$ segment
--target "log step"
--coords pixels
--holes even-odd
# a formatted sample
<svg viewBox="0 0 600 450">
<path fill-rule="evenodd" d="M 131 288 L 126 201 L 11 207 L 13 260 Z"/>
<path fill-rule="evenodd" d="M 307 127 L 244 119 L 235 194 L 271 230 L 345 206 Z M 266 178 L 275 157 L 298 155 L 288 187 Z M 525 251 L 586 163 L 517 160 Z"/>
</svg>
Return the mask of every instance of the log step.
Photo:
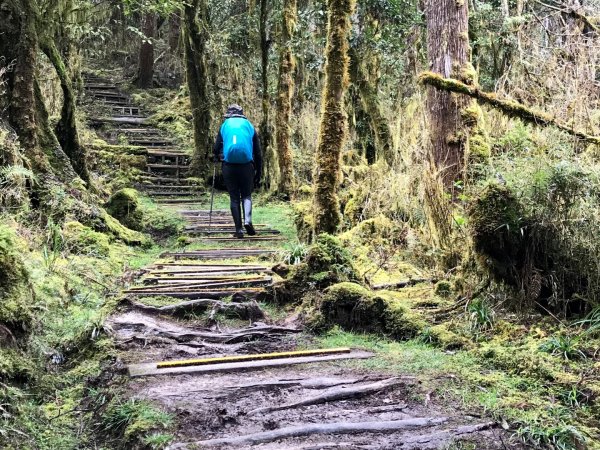
<svg viewBox="0 0 600 450">
<path fill-rule="evenodd" d="M 204 194 L 202 193 L 192 192 L 186 191 L 146 191 L 147 196 L 165 196 L 178 197 L 184 196 L 182 197 L 197 196 Z"/>
<path fill-rule="evenodd" d="M 185 165 L 165 164 L 154 164 L 150 163 L 152 164 L 147 164 L 146 166 L 151 169 L 153 168 L 160 169 L 183 169 L 185 170 L 190 169 L 190 165 Z"/>
<path fill-rule="evenodd" d="M 248 256 L 268 256 L 276 253 L 277 250 L 254 248 L 256 249 L 225 249 L 209 250 L 185 252 L 167 252 L 161 255 L 162 258 L 172 258 L 176 260 L 185 259 L 235 259 Z"/>
<path fill-rule="evenodd" d="M 243 295 L 247 297 L 256 297 L 256 295 L 264 291 L 264 287 L 252 288 L 253 287 L 241 288 L 225 288 L 216 290 L 214 289 L 201 289 L 185 291 L 176 290 L 158 291 L 147 291 L 128 294 L 140 297 L 153 297 L 158 295 L 168 297 L 183 299 L 200 299 L 204 298 L 209 299 L 222 299 L 235 294 Z"/>
</svg>

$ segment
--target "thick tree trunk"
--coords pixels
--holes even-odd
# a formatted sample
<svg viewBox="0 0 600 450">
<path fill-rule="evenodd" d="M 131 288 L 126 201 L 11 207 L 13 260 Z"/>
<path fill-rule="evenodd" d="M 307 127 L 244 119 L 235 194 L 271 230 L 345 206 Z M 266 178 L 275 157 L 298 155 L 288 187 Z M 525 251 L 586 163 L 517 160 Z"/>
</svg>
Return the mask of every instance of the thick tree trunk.
<svg viewBox="0 0 600 450">
<path fill-rule="evenodd" d="M 85 148 L 81 146 L 77 129 L 76 120 L 76 96 L 68 73 L 62 58 L 55 44 L 52 40 L 48 39 L 42 43 L 41 48 L 55 68 L 59 78 L 63 95 L 63 105 L 61 113 L 61 118 L 56 127 L 55 132 L 61 147 L 68 157 L 74 170 L 80 178 L 89 183 L 90 178 L 87 163 Z"/>
<path fill-rule="evenodd" d="M 50 172 L 48 161 L 41 149 L 37 130 L 36 115 L 35 80 L 35 72 L 37 64 L 37 58 L 38 40 L 35 22 L 35 6 L 31 0 L 22 0 L 17 4 L 8 18 L 11 22 L 3 23 L 2 54 L 9 60 L 15 60 L 15 65 L 9 75 L 9 84 L 8 88 L 9 102 L 8 116 L 10 124 L 14 129 L 19 137 L 20 143 L 35 172 Z"/>
<path fill-rule="evenodd" d="M 139 56 L 138 69 L 137 86 L 144 89 L 152 88 L 153 84 L 154 60 L 154 48 L 152 40 L 155 36 L 156 30 L 156 16 L 150 12 L 142 15 L 142 32 L 145 37 L 142 42 L 140 47 Z"/>
<path fill-rule="evenodd" d="M 297 13 L 297 0 L 284 0 L 282 15 L 282 30 L 277 104 L 276 137 L 276 141 L 280 171 L 279 186 L 279 192 L 285 198 L 289 199 L 292 193 L 294 184 L 293 176 L 293 159 L 290 139 L 291 135 L 290 120 L 292 105 L 292 98 L 294 90 L 294 82 L 293 75 L 295 67 L 295 62 L 291 46 L 291 41 L 295 28 Z"/>
<path fill-rule="evenodd" d="M 447 78 L 456 78 L 467 82 L 475 76 L 469 73 L 470 68 L 470 51 L 468 39 L 468 13 L 467 2 L 454 0 L 427 0 L 425 13 L 427 25 L 427 47 L 430 70 Z M 446 189 L 452 190 L 454 182 L 463 179 L 467 139 L 462 129 L 463 125 L 462 113 L 471 101 L 467 98 L 428 87 L 426 102 L 431 140 L 431 156 Z"/>
<path fill-rule="evenodd" d="M 350 17 L 354 9 L 355 4 L 354 0 L 328 0 L 328 19 L 325 76 L 325 83 L 323 91 L 321 119 L 316 157 L 314 206 L 315 212 L 314 222 L 315 234 L 323 232 L 333 233 L 337 231 L 341 220 L 337 192 L 339 183 L 340 157 L 346 134 L 346 119 L 343 109 L 343 98 L 347 84 L 349 59 L 348 54 L 348 37 L 350 29 Z"/>
<path fill-rule="evenodd" d="M 192 170 L 195 175 L 201 175 L 207 172 L 207 160 L 209 152 L 210 138 L 210 105 L 207 86 L 207 74 L 205 58 L 206 20 L 207 15 L 205 0 L 192 0 L 184 6 L 184 44 L 187 79 L 193 118 L 195 150 L 192 161 Z"/>
<path fill-rule="evenodd" d="M 273 163 L 273 157 L 270 146 L 271 140 L 271 135 L 269 127 L 270 98 L 269 93 L 268 72 L 269 42 L 267 30 L 268 10 L 268 0 L 260 0 L 259 32 L 260 36 L 261 66 L 261 79 L 262 93 L 261 97 L 262 111 L 262 118 L 260 126 L 260 137 L 263 153 L 263 172 L 262 179 L 265 187 L 270 188 L 272 173 L 270 169 Z"/>
</svg>

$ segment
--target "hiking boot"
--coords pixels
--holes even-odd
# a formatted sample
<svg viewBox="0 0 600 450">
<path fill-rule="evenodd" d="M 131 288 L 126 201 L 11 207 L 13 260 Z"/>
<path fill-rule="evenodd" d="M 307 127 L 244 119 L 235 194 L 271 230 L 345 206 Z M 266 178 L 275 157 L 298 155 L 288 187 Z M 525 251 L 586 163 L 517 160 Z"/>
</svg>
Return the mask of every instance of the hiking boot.
<svg viewBox="0 0 600 450">
<path fill-rule="evenodd" d="M 233 237 L 240 239 L 242 239 L 244 237 L 243 230 L 239 229 L 238 231 L 237 229 L 235 233 L 233 233 Z"/>
<path fill-rule="evenodd" d="M 255 229 L 252 224 L 253 223 L 248 223 L 244 225 L 247 233 L 249 236 L 253 236 L 257 234 Z"/>
</svg>

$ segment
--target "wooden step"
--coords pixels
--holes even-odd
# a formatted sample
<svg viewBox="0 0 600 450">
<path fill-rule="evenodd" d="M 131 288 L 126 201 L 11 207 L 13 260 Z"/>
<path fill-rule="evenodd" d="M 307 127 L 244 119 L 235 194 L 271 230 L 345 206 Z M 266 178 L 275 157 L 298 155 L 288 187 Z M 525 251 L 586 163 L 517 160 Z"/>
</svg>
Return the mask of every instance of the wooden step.
<svg viewBox="0 0 600 450">
<path fill-rule="evenodd" d="M 111 84 L 95 82 L 86 82 L 83 87 L 87 90 L 108 90 L 115 91 L 118 89 L 117 86 Z"/>
<path fill-rule="evenodd" d="M 145 192 L 148 196 L 177 197 L 187 197 L 191 196 L 200 197 L 198 192 L 182 191 L 147 191 Z M 203 193 L 200 194 L 201 196 Z"/>
<path fill-rule="evenodd" d="M 143 146 L 152 148 L 157 147 L 159 148 L 164 147 L 174 148 L 173 147 L 174 142 L 170 140 L 158 139 L 154 140 L 134 138 L 136 139 L 130 139 L 130 143 L 133 145 Z"/>
<path fill-rule="evenodd" d="M 93 123 L 97 123 L 101 124 L 104 123 L 127 124 L 134 124 L 139 125 L 147 123 L 148 119 L 147 117 L 122 116 L 114 116 L 112 117 L 104 117 L 90 118 L 89 121 Z"/>
<path fill-rule="evenodd" d="M 189 165 L 179 165 L 171 164 L 173 165 L 167 164 L 147 164 L 146 166 L 151 169 L 180 169 L 187 170 L 191 169 Z"/>
<path fill-rule="evenodd" d="M 113 111 L 122 113 L 124 115 L 135 116 L 139 114 L 140 112 L 140 108 L 131 106 L 132 107 L 127 107 L 113 106 L 112 109 Z"/>
<path fill-rule="evenodd" d="M 175 183 L 182 183 L 186 182 L 186 178 L 180 177 L 169 177 L 153 176 L 150 174 L 139 177 L 141 180 L 145 180 L 154 182 Z M 194 181 L 192 185 L 196 185 L 197 181 Z M 171 186 L 170 184 L 166 184 L 165 187 L 167 186 Z M 192 183 L 191 180 L 190 183 Z"/>
</svg>

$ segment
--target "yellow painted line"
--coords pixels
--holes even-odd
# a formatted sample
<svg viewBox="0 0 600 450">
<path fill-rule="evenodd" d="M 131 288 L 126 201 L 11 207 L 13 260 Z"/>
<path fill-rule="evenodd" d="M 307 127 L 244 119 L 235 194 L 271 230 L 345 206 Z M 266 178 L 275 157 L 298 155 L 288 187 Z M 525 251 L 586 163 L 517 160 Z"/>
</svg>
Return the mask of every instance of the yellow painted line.
<svg viewBox="0 0 600 450">
<path fill-rule="evenodd" d="M 218 357 L 199 359 L 182 360 L 161 362 L 157 363 L 157 369 L 179 367 L 225 363 L 243 362 L 247 361 L 262 360 L 296 357 L 314 356 L 347 353 L 350 353 L 351 348 L 334 348 L 330 349 L 324 349 L 284 352 L 280 352 L 263 354 L 245 355 Z"/>
</svg>

